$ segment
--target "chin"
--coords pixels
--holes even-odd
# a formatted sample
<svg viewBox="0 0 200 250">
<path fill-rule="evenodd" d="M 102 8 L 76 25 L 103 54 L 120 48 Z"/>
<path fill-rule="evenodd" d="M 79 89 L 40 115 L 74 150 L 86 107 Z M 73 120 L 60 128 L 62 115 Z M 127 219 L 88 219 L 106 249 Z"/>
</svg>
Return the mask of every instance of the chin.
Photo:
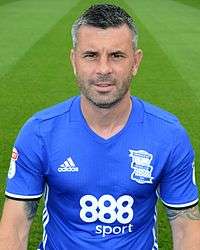
<svg viewBox="0 0 200 250">
<path fill-rule="evenodd" d="M 103 109 L 108 109 L 114 106 L 120 102 L 121 100 L 122 99 L 117 99 L 110 101 L 100 101 L 89 99 L 90 102 L 97 107 Z"/>
</svg>

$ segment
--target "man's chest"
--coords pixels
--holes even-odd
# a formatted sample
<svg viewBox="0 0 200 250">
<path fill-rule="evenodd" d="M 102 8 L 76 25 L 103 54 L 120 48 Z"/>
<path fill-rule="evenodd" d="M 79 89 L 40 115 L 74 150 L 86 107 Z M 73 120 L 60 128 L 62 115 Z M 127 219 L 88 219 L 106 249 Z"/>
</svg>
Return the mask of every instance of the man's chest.
<svg viewBox="0 0 200 250">
<path fill-rule="evenodd" d="M 140 138 L 134 140 L 128 137 L 123 137 L 118 140 L 106 141 L 101 143 L 98 141 L 90 140 L 82 135 L 75 134 L 68 137 L 61 137 L 51 144 L 48 150 L 48 157 L 47 161 L 48 169 L 46 173 L 46 178 L 49 185 L 58 193 L 64 193 L 72 195 L 78 193 L 82 195 L 90 193 L 96 193 L 96 195 L 109 194 L 117 196 L 126 193 L 136 195 L 140 197 L 148 196 L 156 188 L 159 183 L 160 177 L 168 156 L 168 152 L 159 144 L 146 141 L 144 142 Z"/>
<path fill-rule="evenodd" d="M 53 207 L 61 214 L 65 211 L 65 219 L 67 224 L 71 223 L 81 225 L 89 225 L 88 232 L 95 232 L 95 234 L 99 234 L 103 226 L 108 226 L 114 228 L 120 228 L 122 233 L 128 232 L 132 232 L 134 224 L 135 230 L 148 221 L 151 225 L 157 198 L 156 192 L 167 156 L 166 150 L 163 150 L 162 146 L 148 141 L 138 137 L 132 138 L 128 136 L 119 138 L 117 140 L 103 141 L 88 139 L 88 136 L 83 135 L 77 131 L 77 134 L 57 138 L 54 143 L 50 145 L 48 152 L 48 170 L 46 174 L 46 178 L 49 189 L 49 198 Z"/>
</svg>

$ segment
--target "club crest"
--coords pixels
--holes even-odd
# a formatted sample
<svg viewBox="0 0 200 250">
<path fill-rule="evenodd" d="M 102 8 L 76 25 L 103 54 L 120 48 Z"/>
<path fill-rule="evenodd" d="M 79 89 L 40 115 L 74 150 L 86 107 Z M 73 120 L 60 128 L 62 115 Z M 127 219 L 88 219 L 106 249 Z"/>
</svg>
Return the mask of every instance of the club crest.
<svg viewBox="0 0 200 250">
<path fill-rule="evenodd" d="M 152 182 L 153 177 L 152 176 L 153 167 L 151 164 L 152 158 L 153 160 L 153 155 L 143 150 L 129 150 L 129 155 L 132 159 L 131 163 L 131 167 L 133 170 L 132 174 L 131 175 L 131 179 L 135 181 L 140 184 L 144 184 L 147 183 L 151 184 Z"/>
</svg>

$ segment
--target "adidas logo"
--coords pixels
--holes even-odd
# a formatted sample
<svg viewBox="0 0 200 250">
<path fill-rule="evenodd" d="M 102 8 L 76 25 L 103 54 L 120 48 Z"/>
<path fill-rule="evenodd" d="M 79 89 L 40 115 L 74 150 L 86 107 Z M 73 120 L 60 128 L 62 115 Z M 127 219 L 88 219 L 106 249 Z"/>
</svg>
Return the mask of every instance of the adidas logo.
<svg viewBox="0 0 200 250">
<path fill-rule="evenodd" d="M 58 172 L 78 172 L 79 170 L 79 168 L 75 166 L 75 164 L 70 156 L 65 162 L 58 167 Z"/>
</svg>

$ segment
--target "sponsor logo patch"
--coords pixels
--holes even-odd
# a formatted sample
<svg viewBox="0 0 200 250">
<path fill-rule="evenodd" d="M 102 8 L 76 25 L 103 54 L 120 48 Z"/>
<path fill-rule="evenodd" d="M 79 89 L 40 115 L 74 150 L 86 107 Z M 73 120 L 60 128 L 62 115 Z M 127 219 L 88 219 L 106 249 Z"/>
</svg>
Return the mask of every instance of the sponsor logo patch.
<svg viewBox="0 0 200 250">
<path fill-rule="evenodd" d="M 131 224 L 133 219 L 133 206 L 134 200 L 132 196 L 128 195 L 122 195 L 116 199 L 116 198 L 109 194 L 104 194 L 98 199 L 94 196 L 90 194 L 81 197 L 80 202 L 81 209 L 80 212 L 80 217 L 83 222 L 87 223 L 91 223 L 98 222 L 95 229 L 95 233 L 105 237 L 110 234 L 114 235 L 130 233 L 133 231 L 134 226 Z M 117 225 L 112 223 L 116 223 L 117 221 Z"/>
<path fill-rule="evenodd" d="M 13 148 L 11 159 L 12 160 L 16 161 L 17 160 L 19 155 L 17 149 L 15 148 Z"/>
<path fill-rule="evenodd" d="M 19 156 L 18 152 L 16 148 L 13 148 L 13 149 L 11 157 L 10 166 L 8 172 L 8 178 L 11 179 L 15 176 L 16 172 L 16 162 Z"/>
<path fill-rule="evenodd" d="M 193 161 L 192 166 L 193 175 L 192 176 L 193 184 L 196 185 L 196 181 L 195 172 L 195 161 Z"/>
<path fill-rule="evenodd" d="M 153 160 L 153 155 L 143 150 L 129 150 L 129 156 L 130 156 L 132 160 L 131 163 L 131 167 L 133 170 L 132 174 L 131 175 L 131 179 L 135 181 L 140 184 L 144 184 L 147 183 L 152 184 L 153 177 L 152 176 L 153 167 L 151 164 L 152 158 Z"/>
<path fill-rule="evenodd" d="M 57 170 L 59 171 L 57 172 L 78 172 L 79 170 L 78 166 L 77 168 L 74 162 L 71 157 L 68 157 L 67 160 L 65 160 L 63 164 L 60 165 Z"/>
</svg>

